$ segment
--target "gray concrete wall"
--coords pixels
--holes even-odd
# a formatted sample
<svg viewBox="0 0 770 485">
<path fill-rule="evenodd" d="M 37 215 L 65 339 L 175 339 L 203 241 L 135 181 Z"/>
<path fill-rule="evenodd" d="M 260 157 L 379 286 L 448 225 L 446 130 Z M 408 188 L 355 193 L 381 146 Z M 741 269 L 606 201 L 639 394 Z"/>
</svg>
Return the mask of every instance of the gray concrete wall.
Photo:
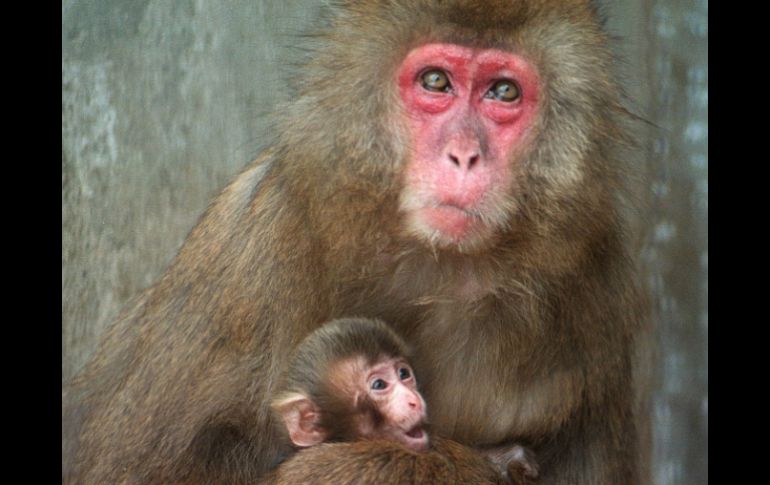
<svg viewBox="0 0 770 485">
<path fill-rule="evenodd" d="M 646 228 L 641 255 L 654 299 L 657 351 L 657 364 L 654 375 L 652 460 L 654 484 L 708 484 L 708 442 L 708 0 L 621 0 L 607 3 L 611 19 L 608 26 L 622 38 L 617 47 L 625 59 L 624 68 L 632 109 L 654 124 L 645 131 L 644 159 L 648 182 L 644 197 L 647 209 L 638 221 Z"/>
<path fill-rule="evenodd" d="M 156 280 L 212 197 L 259 152 L 262 135 L 268 129 L 263 116 L 285 92 L 278 60 L 294 54 L 290 47 L 298 31 L 313 14 L 300 0 L 211 2 L 178 0 L 164 1 L 75 0 L 62 3 L 62 379 L 69 378 L 85 362 L 99 335 L 131 295 Z"/>
<path fill-rule="evenodd" d="M 62 380 L 68 379 L 85 363 L 102 331 L 132 295 L 158 277 L 212 197 L 260 151 L 260 140 L 269 131 L 264 115 L 285 96 L 283 59 L 295 59 L 295 36 L 314 20 L 320 0 L 232 0 L 227 2 L 135 0 L 64 0 L 62 10 Z M 648 207 L 637 221 L 645 230 L 640 249 L 654 295 L 659 364 L 655 372 L 653 457 L 655 484 L 707 484 L 708 198 L 707 118 L 708 88 L 707 0 L 619 0 L 606 3 L 610 29 L 621 38 L 615 47 L 624 60 L 622 67 L 632 109 L 656 125 L 641 129 L 644 168 L 650 180 L 643 195 Z"/>
</svg>

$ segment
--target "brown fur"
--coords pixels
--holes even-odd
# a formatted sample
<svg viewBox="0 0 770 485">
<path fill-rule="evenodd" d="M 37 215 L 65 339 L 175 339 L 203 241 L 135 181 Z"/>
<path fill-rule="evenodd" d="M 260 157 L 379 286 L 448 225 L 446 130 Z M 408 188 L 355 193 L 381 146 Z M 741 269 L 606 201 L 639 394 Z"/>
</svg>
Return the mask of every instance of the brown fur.
<svg viewBox="0 0 770 485">
<path fill-rule="evenodd" d="M 518 481 L 506 481 L 485 458 L 469 448 L 448 440 L 435 439 L 430 452 L 414 452 L 389 441 L 359 441 L 351 443 L 335 443 L 323 444 L 301 451 L 260 482 L 264 485 L 328 484 L 332 485 L 365 484 L 400 485 L 409 483 L 433 485 L 452 484 L 463 485 L 524 484 Z"/>
<path fill-rule="evenodd" d="M 63 433 L 76 437 L 77 459 L 65 454 L 63 474 L 66 483 L 251 483 L 272 466 L 281 453 L 268 402 L 290 352 L 304 336 L 326 320 L 349 315 L 373 316 L 391 322 L 415 349 L 415 365 L 437 432 L 467 445 L 482 446 L 519 442 L 532 446 L 539 458 L 542 484 L 632 484 L 640 482 L 632 364 L 644 313 L 623 233 L 625 117 L 610 70 L 611 57 L 589 1 L 545 1 L 373 0 L 348 3 L 318 36 L 291 103 L 281 109 L 274 145 L 222 192 L 202 218 L 163 277 L 124 311 L 66 397 Z M 403 233 L 397 208 L 407 137 L 399 119 L 400 107 L 392 81 L 394 70 L 410 47 L 437 40 L 515 50 L 537 65 L 544 92 L 531 147 L 515 161 L 509 229 L 472 253 L 427 247 Z M 318 466 L 346 467 L 318 450 Z"/>
</svg>

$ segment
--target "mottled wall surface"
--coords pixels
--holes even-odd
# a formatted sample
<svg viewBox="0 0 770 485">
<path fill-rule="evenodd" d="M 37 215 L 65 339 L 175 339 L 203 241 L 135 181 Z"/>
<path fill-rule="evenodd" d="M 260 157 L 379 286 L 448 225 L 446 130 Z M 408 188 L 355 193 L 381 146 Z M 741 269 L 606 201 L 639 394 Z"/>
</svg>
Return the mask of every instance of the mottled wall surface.
<svg viewBox="0 0 770 485">
<path fill-rule="evenodd" d="M 86 360 L 103 329 L 132 295 L 156 280 L 212 197 L 259 152 L 261 135 L 269 129 L 263 117 L 284 94 L 278 58 L 294 53 L 288 47 L 313 13 L 300 1 L 163 1 L 76 0 L 62 2 L 62 379 L 68 379 Z"/>
<path fill-rule="evenodd" d="M 645 229 L 641 255 L 649 286 L 653 296 L 657 364 L 653 376 L 656 390 L 652 402 L 653 426 L 652 475 L 656 484 L 707 484 L 708 440 L 708 76 L 708 4 L 706 0 L 624 0 L 617 2 L 605 1 L 610 18 L 609 28 L 622 38 L 617 47 L 625 62 L 623 66 L 631 109 L 654 125 L 645 129 L 644 161 L 647 177 L 647 190 L 643 195 L 646 208 L 639 221 Z"/>
<path fill-rule="evenodd" d="M 708 59 L 707 0 L 692 1 L 647 1 L 649 56 L 646 60 L 649 118 L 659 126 L 648 149 L 652 180 L 650 222 L 651 238 L 644 255 L 651 269 L 650 284 L 656 299 L 660 363 L 658 390 L 654 400 L 656 477 L 659 484 L 708 484 L 707 466 L 708 448 L 708 105 Z"/>
<path fill-rule="evenodd" d="M 62 380 L 67 380 L 83 365 L 94 348 L 98 337 L 129 298 L 158 277 L 212 197 L 260 151 L 260 141 L 270 130 L 263 115 L 287 96 L 281 59 L 295 57 L 294 38 L 316 15 L 318 0 L 234 0 L 229 2 L 134 0 L 64 0 L 62 12 Z M 708 197 L 707 119 L 708 87 L 707 0 L 607 0 L 608 27 L 615 35 L 631 109 L 654 125 L 641 128 L 644 167 L 649 179 L 643 198 L 647 205 L 638 222 L 645 230 L 640 250 L 653 294 L 658 363 L 654 373 L 653 420 L 653 476 L 657 484 L 707 484 Z"/>
</svg>

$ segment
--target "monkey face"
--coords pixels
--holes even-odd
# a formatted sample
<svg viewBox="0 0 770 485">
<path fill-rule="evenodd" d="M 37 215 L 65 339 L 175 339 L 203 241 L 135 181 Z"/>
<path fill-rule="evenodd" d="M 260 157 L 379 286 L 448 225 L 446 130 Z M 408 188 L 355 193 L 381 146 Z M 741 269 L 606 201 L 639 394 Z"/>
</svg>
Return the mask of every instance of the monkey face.
<svg viewBox="0 0 770 485">
<path fill-rule="evenodd" d="M 517 163 L 536 114 L 540 89 L 536 69 L 521 56 L 493 49 L 478 49 L 450 44 L 428 44 L 412 50 L 400 66 L 397 76 L 400 98 L 404 107 L 411 141 L 400 208 L 405 213 L 409 232 L 440 247 L 452 246 L 470 248 L 480 245 L 496 231 L 507 226 L 514 204 L 510 192 L 513 185 L 513 164 Z"/>
<path fill-rule="evenodd" d="M 362 426 L 361 432 L 364 437 L 389 439 L 403 443 L 407 447 L 417 450 L 425 449 L 428 444 L 428 435 L 424 428 L 426 417 L 426 404 L 418 390 L 413 371 L 404 359 L 387 359 L 371 367 L 362 383 L 365 388 L 366 399 L 376 411 L 376 419 Z"/>
</svg>

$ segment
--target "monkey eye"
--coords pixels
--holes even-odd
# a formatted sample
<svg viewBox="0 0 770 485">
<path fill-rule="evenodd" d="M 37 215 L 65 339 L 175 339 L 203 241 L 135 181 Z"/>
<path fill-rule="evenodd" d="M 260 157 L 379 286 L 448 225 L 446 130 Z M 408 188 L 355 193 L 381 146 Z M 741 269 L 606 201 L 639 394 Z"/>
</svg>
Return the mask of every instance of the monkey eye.
<svg viewBox="0 0 770 485">
<path fill-rule="evenodd" d="M 408 368 L 401 368 L 398 370 L 399 378 L 402 380 L 406 380 L 410 378 L 411 377 L 411 373 Z"/>
<path fill-rule="evenodd" d="M 503 79 L 496 82 L 485 95 L 485 98 L 494 99 L 505 102 L 512 102 L 520 97 L 520 90 L 516 83 L 510 80 Z"/>
<path fill-rule="evenodd" d="M 438 92 L 448 92 L 451 88 L 451 84 L 449 81 L 448 75 L 442 70 L 438 69 L 430 69 L 421 74 L 420 81 L 423 88 L 429 91 Z"/>
<path fill-rule="evenodd" d="M 372 382 L 371 387 L 374 390 L 383 390 L 387 388 L 387 383 L 382 379 L 377 379 Z"/>
</svg>

